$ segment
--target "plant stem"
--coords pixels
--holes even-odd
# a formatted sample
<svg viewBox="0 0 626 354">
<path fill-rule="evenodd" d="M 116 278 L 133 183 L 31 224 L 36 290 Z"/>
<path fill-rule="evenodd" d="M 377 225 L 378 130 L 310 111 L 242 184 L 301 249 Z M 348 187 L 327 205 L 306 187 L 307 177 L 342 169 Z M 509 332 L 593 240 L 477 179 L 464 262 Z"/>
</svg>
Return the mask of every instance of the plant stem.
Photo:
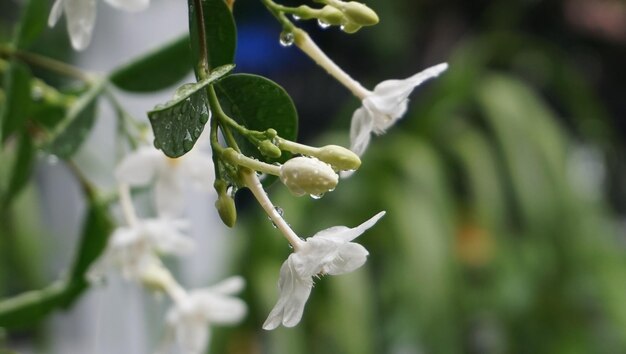
<svg viewBox="0 0 626 354">
<path fill-rule="evenodd" d="M 4 46 L 0 46 L 0 56 L 18 59 L 26 63 L 43 68 L 47 70 L 57 72 L 57 73 L 83 81 L 88 82 L 92 80 L 91 75 L 78 68 L 48 57 L 33 53 L 14 49 Z"/>
<path fill-rule="evenodd" d="M 265 192 L 256 174 L 251 171 L 243 171 L 242 175 L 246 185 L 251 191 L 259 203 L 275 225 L 281 232 L 292 246 L 295 252 L 299 251 L 304 244 L 304 240 L 300 239 L 287 223 L 277 211 L 275 207 Z"/>
<path fill-rule="evenodd" d="M 270 164 L 254 159 L 248 157 L 240 153 L 236 153 L 238 154 L 232 158 L 234 164 L 248 168 L 252 170 L 257 171 L 264 173 L 273 175 L 278 176 L 280 175 L 280 167 L 275 165 Z"/>
<path fill-rule="evenodd" d="M 198 72 L 201 80 L 205 79 L 208 75 L 210 71 L 209 60 L 209 55 L 208 48 L 206 42 L 206 35 L 202 2 L 201 0 L 194 0 L 195 11 L 199 41 L 199 46 L 200 56 L 198 66 Z"/>
<path fill-rule="evenodd" d="M 275 142 L 278 147 L 282 150 L 286 150 L 290 152 L 305 155 L 311 156 L 315 156 L 319 152 L 319 148 L 306 145 L 291 141 L 280 137 L 276 137 Z"/>
</svg>

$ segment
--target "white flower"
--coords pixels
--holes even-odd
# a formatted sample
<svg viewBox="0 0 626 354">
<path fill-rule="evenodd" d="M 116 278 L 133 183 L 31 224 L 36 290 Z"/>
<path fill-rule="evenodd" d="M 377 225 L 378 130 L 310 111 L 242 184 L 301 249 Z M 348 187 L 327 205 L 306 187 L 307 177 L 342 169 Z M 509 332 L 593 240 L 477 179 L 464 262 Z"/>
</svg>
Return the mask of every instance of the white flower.
<svg viewBox="0 0 626 354">
<path fill-rule="evenodd" d="M 125 157 L 116 168 L 115 175 L 119 181 L 134 186 L 146 185 L 155 179 L 155 188 L 154 192 L 157 211 L 160 216 L 176 217 L 180 215 L 184 209 L 184 186 L 191 184 L 204 191 L 211 192 L 214 180 L 214 171 L 212 158 L 210 154 L 199 148 L 192 149 L 188 154 L 176 159 L 172 159 L 166 156 L 159 150 L 153 147 L 142 147 Z"/>
<path fill-rule="evenodd" d="M 167 312 L 166 321 L 183 353 L 194 354 L 204 353 L 209 340 L 209 324 L 235 324 L 242 320 L 247 311 L 246 305 L 241 299 L 230 296 L 239 292 L 243 289 L 245 283 L 243 278 L 236 276 L 227 279 L 211 287 L 194 290 L 179 299 L 175 299 L 175 305 Z"/>
<path fill-rule="evenodd" d="M 89 270 L 89 278 L 95 280 L 104 275 L 111 266 L 118 268 L 125 279 L 139 279 L 153 265 L 160 262 L 157 253 L 168 254 L 181 254 L 191 251 L 193 247 L 193 241 L 182 233 L 188 228 L 187 222 L 181 220 L 159 219 L 139 220 L 133 227 L 118 227 L 109 239 L 107 247 L 104 254 L 94 266 Z"/>
<path fill-rule="evenodd" d="M 307 194 L 314 196 L 320 196 L 329 191 L 333 191 L 338 183 L 339 178 L 330 165 L 315 158 L 299 156 L 290 159 L 283 164 L 280 169 L 280 181 L 287 186 L 290 192 L 296 196 L 301 196 Z"/>
<path fill-rule="evenodd" d="M 351 150 L 361 157 L 370 142 L 370 135 L 372 132 L 378 135 L 382 134 L 392 125 L 404 115 L 407 109 L 408 103 L 408 97 L 415 88 L 427 80 L 436 77 L 448 68 L 446 62 L 427 69 L 404 80 L 388 80 L 380 83 L 368 94 L 362 99 L 362 106 L 355 111 L 352 118 L 350 133 L 351 146 Z"/>
<path fill-rule="evenodd" d="M 298 324 L 301 319 L 305 305 L 311 291 L 314 276 L 327 274 L 336 275 L 350 272 L 360 267 L 365 263 L 368 252 L 362 245 L 350 242 L 375 224 L 385 214 L 384 210 L 355 228 L 349 228 L 345 226 L 335 226 L 319 232 L 302 243 L 298 250 L 290 255 L 281 267 L 279 284 L 280 294 L 279 299 L 262 327 L 267 330 L 276 329 L 281 323 L 287 327 L 292 327 Z"/>
<path fill-rule="evenodd" d="M 77 50 L 81 50 L 86 48 L 91 40 L 96 14 L 96 0 L 56 0 L 49 15 L 48 24 L 51 27 L 55 26 L 63 12 L 65 12 L 68 31 L 72 45 Z M 104 0 L 108 3 L 116 8 L 131 12 L 139 11 L 145 9 L 149 4 L 149 0 Z"/>
</svg>

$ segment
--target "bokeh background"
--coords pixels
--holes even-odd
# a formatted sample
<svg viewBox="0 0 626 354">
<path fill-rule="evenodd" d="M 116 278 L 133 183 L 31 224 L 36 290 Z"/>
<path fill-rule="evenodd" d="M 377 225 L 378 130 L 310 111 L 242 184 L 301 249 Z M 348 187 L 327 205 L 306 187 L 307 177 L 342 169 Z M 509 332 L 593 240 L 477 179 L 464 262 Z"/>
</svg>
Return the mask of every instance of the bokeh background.
<svg viewBox="0 0 626 354">
<path fill-rule="evenodd" d="M 187 284 L 204 285 L 230 274 L 244 274 L 248 283 L 244 296 L 251 309 L 246 321 L 236 328 L 215 328 L 210 353 L 394 353 L 626 353 L 626 238 L 623 219 L 626 207 L 624 136 L 626 132 L 626 3 L 619 0 L 517 0 L 481 1 L 371 0 L 366 3 L 378 12 L 382 23 L 349 36 L 336 29 L 321 30 L 315 23 L 301 23 L 331 58 L 368 88 L 385 79 L 407 77 L 428 66 L 447 60 L 450 71 L 414 91 L 408 114 L 386 134 L 374 139 L 358 172 L 320 200 L 293 197 L 278 184 L 269 193 L 294 229 L 303 237 L 334 225 L 355 226 L 382 209 L 388 211 L 383 221 L 358 239 L 371 253 L 367 265 L 352 274 L 318 279 L 299 327 L 268 332 L 259 329 L 277 297 L 278 268 L 291 251 L 246 191 L 238 193 L 239 221 L 234 230 L 224 230 L 215 219 L 206 196 L 192 202 L 201 226 L 193 233 L 203 245 L 193 266 L 175 262 Z M 263 74 L 284 86 L 294 99 L 300 115 L 300 140 L 309 144 L 346 143 L 351 114 L 360 103 L 294 47 L 282 48 L 278 40 L 279 26 L 257 1 L 239 1 L 234 5 L 239 34 L 237 71 Z M 94 289 L 69 313 L 55 315 L 37 328 L 3 333 L 6 347 L 26 352 L 77 353 L 150 353 L 159 338 L 164 304 L 137 289 L 118 284 L 118 290 Z M 0 295 L 40 286 L 47 274 L 64 270 L 64 249 L 44 247 L 65 238 L 70 248 L 80 204 L 58 191 L 74 188 L 61 167 L 42 157 L 36 175 L 24 201 L 24 210 L 36 210 L 43 228 L 23 231 L 31 237 L 0 241 Z M 72 60 L 85 69 L 106 71 L 128 58 L 186 30 L 186 8 L 180 2 L 157 0 L 147 12 L 132 16 L 101 6 L 93 43 L 85 53 L 72 55 L 63 28 L 54 29 L 37 48 L 43 53 Z M 103 153 L 112 133 L 104 121 L 77 159 L 104 185 L 112 184 L 110 174 L 117 156 Z M 138 116 L 171 93 L 160 96 L 124 98 Z M 11 0 L 1 3 L 3 21 L 10 19 L 20 6 Z M 77 207 L 64 213 L 45 212 L 61 200 Z"/>
</svg>

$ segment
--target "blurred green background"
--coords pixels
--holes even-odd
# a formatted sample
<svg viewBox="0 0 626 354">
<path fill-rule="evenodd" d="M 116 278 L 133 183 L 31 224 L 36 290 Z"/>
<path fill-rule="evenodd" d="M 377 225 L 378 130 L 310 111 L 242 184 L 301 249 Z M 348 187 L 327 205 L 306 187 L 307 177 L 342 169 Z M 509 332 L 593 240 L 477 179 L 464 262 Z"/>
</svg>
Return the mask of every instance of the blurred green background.
<svg viewBox="0 0 626 354">
<path fill-rule="evenodd" d="M 623 217 L 626 210 L 626 169 L 624 149 L 626 102 L 626 3 L 620 0 L 464 1 L 373 0 L 366 3 L 380 14 L 381 24 L 349 36 L 334 30 L 320 30 L 312 22 L 302 24 L 336 62 L 368 88 L 385 79 L 407 77 L 431 65 L 447 60 L 451 67 L 442 77 L 415 90 L 408 114 L 386 134 L 373 139 L 360 170 L 321 200 L 291 197 L 282 186 L 273 186 L 269 193 L 292 226 L 303 238 L 333 225 L 355 226 L 382 209 L 388 211 L 384 219 L 357 240 L 371 252 L 367 264 L 354 274 L 318 278 L 299 327 L 268 332 L 259 329 L 277 298 L 278 269 L 291 250 L 247 193 L 240 193 L 235 257 L 230 262 L 234 273 L 242 273 L 249 283 L 244 295 L 251 313 L 240 327 L 214 330 L 211 353 L 355 353 L 419 354 L 424 353 L 626 353 L 626 241 Z M 239 28 L 238 70 L 261 73 L 282 84 L 293 97 L 301 116 L 301 141 L 313 144 L 346 142 L 350 118 L 359 102 L 294 48 L 281 48 L 278 44 L 279 27 L 256 1 L 237 1 L 235 15 Z M 25 265 L 6 242 L 2 248 L 1 288 L 6 294 L 39 282 L 28 277 L 37 261 Z M 5 20 L 17 7 L 3 1 Z M 27 331 L 16 334 L 30 338 L 38 333 Z"/>
<path fill-rule="evenodd" d="M 376 226 L 358 239 L 371 253 L 367 266 L 353 274 L 318 279 L 300 326 L 262 334 L 258 329 L 276 298 L 276 272 L 290 251 L 255 205 L 251 206 L 240 231 L 244 235 L 238 267 L 251 282 L 246 297 L 253 310 L 246 329 L 231 330 L 223 340 L 215 342 L 215 352 L 315 353 L 626 353 L 626 279 L 624 214 L 624 139 L 626 36 L 626 3 L 619 1 L 580 0 L 564 1 L 378 1 L 367 2 L 380 14 L 381 24 L 350 36 L 308 27 L 322 48 L 347 71 L 370 88 L 384 79 L 406 77 L 437 62 L 448 61 L 451 69 L 440 78 L 416 90 L 408 114 L 385 135 L 374 139 L 362 162 L 364 167 L 321 200 L 293 199 L 280 185 L 271 191 L 291 224 L 303 237 L 333 225 L 355 226 L 381 209 L 388 215 Z M 312 69 L 297 76 L 273 76 L 293 94 L 300 111 L 303 140 L 322 144 L 344 138 L 351 114 L 358 103 L 330 78 L 304 59 L 294 70 Z M 339 130 L 339 135 L 324 135 L 319 127 Z M 329 116 L 327 104 L 338 108 Z M 310 90 L 297 89 L 305 81 Z"/>
</svg>

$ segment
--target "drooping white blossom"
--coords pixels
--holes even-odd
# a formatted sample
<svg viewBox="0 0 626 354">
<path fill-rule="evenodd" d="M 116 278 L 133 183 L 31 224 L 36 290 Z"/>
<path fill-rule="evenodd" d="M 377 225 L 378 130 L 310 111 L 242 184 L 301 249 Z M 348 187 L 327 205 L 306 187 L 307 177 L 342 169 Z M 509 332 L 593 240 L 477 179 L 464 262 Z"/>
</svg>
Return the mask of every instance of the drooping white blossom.
<svg viewBox="0 0 626 354">
<path fill-rule="evenodd" d="M 124 227 L 118 227 L 110 237 L 104 253 L 89 271 L 89 278 L 94 280 L 100 278 L 111 268 L 117 268 L 126 279 L 140 279 L 153 264 L 161 264 L 157 254 L 183 254 L 193 250 L 193 241 L 184 234 L 189 225 L 184 220 L 162 219 L 147 219 L 137 221 L 134 226 Z"/>
<path fill-rule="evenodd" d="M 247 312 L 246 304 L 240 299 L 232 296 L 244 288 L 245 283 L 242 277 L 236 276 L 227 279 L 211 287 L 194 290 L 175 299 L 174 305 L 168 311 L 166 317 L 167 324 L 182 352 L 189 354 L 199 354 L 205 352 L 210 336 L 210 325 L 224 325 L 235 324 L 241 321 Z"/>
<path fill-rule="evenodd" d="M 131 186 L 139 186 L 146 185 L 155 180 L 154 195 L 158 216 L 176 217 L 180 216 L 184 209 L 184 194 L 185 186 L 190 185 L 208 193 L 213 190 L 214 174 L 213 162 L 210 154 L 199 148 L 195 148 L 182 157 L 174 159 L 168 157 L 154 147 L 141 147 L 124 158 L 116 168 L 115 175 L 118 180 Z"/>
<path fill-rule="evenodd" d="M 431 67 L 404 80 L 387 80 L 378 84 L 371 93 L 367 94 L 362 100 L 362 106 L 355 111 L 352 118 L 350 133 L 351 146 L 351 150 L 361 157 L 369 144 L 371 132 L 378 135 L 382 134 L 405 114 L 408 104 L 408 97 L 415 88 L 424 82 L 439 75 L 449 67 L 445 62 L 438 65 Z"/>
<path fill-rule="evenodd" d="M 296 252 L 291 254 L 281 267 L 280 272 L 279 286 L 280 294 L 279 299 L 262 327 L 268 331 L 276 328 L 281 324 L 287 327 L 293 327 L 300 322 L 305 305 L 312 289 L 314 276 L 329 274 L 334 275 L 351 272 L 360 267 L 364 264 L 369 252 L 361 245 L 351 241 L 373 226 L 385 214 L 384 210 L 355 228 L 349 228 L 345 226 L 335 226 L 319 232 L 302 243 Z"/>
<path fill-rule="evenodd" d="M 74 49 L 79 50 L 83 50 L 89 45 L 91 38 L 95 22 L 97 5 L 96 0 L 56 0 L 53 6 L 48 19 L 48 26 L 54 27 L 64 12 L 66 17 L 67 27 L 71 42 Z M 145 9 L 149 4 L 150 0 L 104 0 L 115 8 L 131 12 L 139 11 Z"/>
</svg>

